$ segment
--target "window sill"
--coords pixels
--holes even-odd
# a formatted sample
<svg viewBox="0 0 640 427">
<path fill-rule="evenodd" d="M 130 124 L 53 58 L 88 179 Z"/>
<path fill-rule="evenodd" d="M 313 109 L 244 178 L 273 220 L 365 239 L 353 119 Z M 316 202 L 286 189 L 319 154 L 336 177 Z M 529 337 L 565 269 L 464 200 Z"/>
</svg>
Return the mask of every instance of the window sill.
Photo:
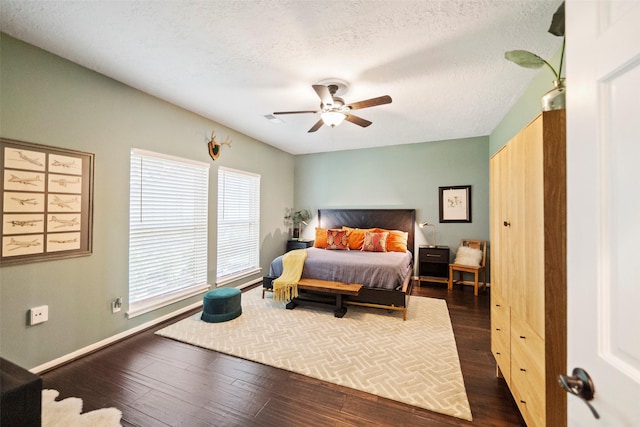
<svg viewBox="0 0 640 427">
<path fill-rule="evenodd" d="M 228 276 L 216 281 L 216 287 L 221 287 L 241 279 L 257 274 L 261 272 L 261 268 L 257 268 L 249 271 L 245 271 L 236 275 Z"/>
<path fill-rule="evenodd" d="M 200 285 L 194 286 L 172 294 L 143 301 L 129 305 L 129 310 L 126 314 L 129 319 L 136 317 L 183 300 L 196 295 L 201 294 L 209 290 L 212 286 L 208 284 L 204 284 Z"/>
</svg>

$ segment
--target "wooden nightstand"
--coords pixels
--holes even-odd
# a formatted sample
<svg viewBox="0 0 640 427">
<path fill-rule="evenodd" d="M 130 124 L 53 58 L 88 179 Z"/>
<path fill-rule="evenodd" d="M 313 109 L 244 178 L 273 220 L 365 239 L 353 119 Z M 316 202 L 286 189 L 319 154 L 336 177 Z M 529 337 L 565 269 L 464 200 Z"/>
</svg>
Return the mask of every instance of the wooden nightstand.
<svg viewBox="0 0 640 427">
<path fill-rule="evenodd" d="M 419 284 L 422 282 L 428 282 L 448 284 L 449 264 L 449 247 L 445 246 L 430 247 L 424 246 L 420 246 L 418 256 L 418 266 Z"/>
<path fill-rule="evenodd" d="M 288 240 L 287 243 L 286 248 L 286 252 L 288 252 L 295 249 L 303 249 L 308 248 L 313 246 L 314 242 L 314 240 Z"/>
</svg>

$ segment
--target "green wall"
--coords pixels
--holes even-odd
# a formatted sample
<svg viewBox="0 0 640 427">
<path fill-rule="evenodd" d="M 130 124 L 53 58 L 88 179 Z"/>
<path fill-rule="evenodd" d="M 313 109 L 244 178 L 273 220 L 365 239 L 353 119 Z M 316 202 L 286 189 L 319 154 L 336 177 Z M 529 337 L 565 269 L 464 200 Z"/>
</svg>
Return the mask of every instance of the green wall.
<svg viewBox="0 0 640 427">
<path fill-rule="evenodd" d="M 0 87 L 1 91 L 0 120 L 2 137 L 95 153 L 95 178 L 93 255 L 85 257 L 4 267 L 0 269 L 0 355 L 30 369 L 188 306 L 201 300 L 198 296 L 132 319 L 126 319 L 128 288 L 128 213 L 130 148 L 134 147 L 210 163 L 210 193 L 208 282 L 214 285 L 216 274 L 217 168 L 221 165 L 261 174 L 262 211 L 261 216 L 261 267 L 268 272 L 269 262 L 283 251 L 288 234 L 281 218 L 285 208 L 293 205 L 294 156 L 286 153 L 230 129 L 0 33 Z M 230 135 L 232 147 L 223 147 L 221 157 L 215 162 L 209 157 L 205 137 L 214 129 L 221 138 Z M 49 305 L 49 322 L 27 327 L 27 309 L 39 305 Z M 124 311 L 111 314 L 110 301 L 117 297 L 125 297 Z M 241 282 L 247 282 L 263 275 L 258 274 Z"/>
<path fill-rule="evenodd" d="M 490 140 L 490 157 L 494 154 L 523 128 L 540 114 L 542 106 L 541 99 L 544 94 L 553 88 L 553 83 L 554 75 L 546 66 L 538 71 L 522 68 L 514 72 L 532 73 L 533 77 L 531 82 L 524 93 L 504 117 L 489 136 Z M 560 60 L 561 50 L 558 50 L 552 57 L 550 61 L 556 68 Z M 564 67 L 561 75 L 565 77 Z M 567 91 L 572 90 L 569 86 Z M 519 66 L 513 64 L 514 68 Z"/>
<path fill-rule="evenodd" d="M 462 238 L 489 239 L 489 158 L 541 112 L 541 97 L 553 87 L 553 75 L 546 67 L 538 71 L 523 69 L 514 72 L 532 73 L 532 80 L 530 84 L 489 136 L 443 141 L 428 142 L 387 147 L 295 156 L 295 206 L 299 209 L 305 208 L 315 211 L 320 208 L 415 208 L 417 212 L 417 222 L 427 221 L 436 223 L 437 244 L 449 246 L 454 252 Z M 438 187 L 455 185 L 472 185 L 472 223 L 439 224 Z M 313 239 L 317 219 L 313 218 L 301 235 L 306 239 Z M 423 229 L 416 228 L 416 245 L 425 244 L 428 236 Z M 558 64 L 561 55 L 559 49 L 551 59 L 551 64 Z"/>
<path fill-rule="evenodd" d="M 27 368 L 36 367 L 199 302 L 199 296 L 130 320 L 125 315 L 128 291 L 128 177 L 130 148 L 135 147 L 211 163 L 209 233 L 209 282 L 215 283 L 216 266 L 217 167 L 221 165 L 262 174 L 261 265 L 265 274 L 271 260 L 283 251 L 289 232 L 282 221 L 285 208 L 292 206 L 314 210 L 321 208 L 416 208 L 418 222 L 427 220 L 436 224 L 438 244 L 456 248 L 461 238 L 489 239 L 489 157 L 540 112 L 540 97 L 552 87 L 550 71 L 542 70 L 535 75 L 529 88 L 489 136 L 349 151 L 293 156 L 197 115 L 184 110 L 0 33 L 0 133 L 2 137 L 96 153 L 93 255 L 86 257 L 0 268 L 0 355 Z M 472 185 L 472 223 L 439 224 L 438 186 Z M 204 138 L 214 129 L 222 137 L 230 135 L 233 147 L 223 147 L 221 157 L 214 163 L 208 155 Z M 27 309 L 44 304 L 49 305 L 49 322 L 27 327 Z M 110 312 L 110 300 L 120 296 L 125 297 L 125 310 L 116 314 Z M 425 244 L 427 235 L 416 227 L 416 245 Z M 313 238 L 315 217 L 303 232 L 304 238 Z"/>
<path fill-rule="evenodd" d="M 307 208 L 315 212 L 320 208 L 416 208 L 416 222 L 428 221 L 436 224 L 437 240 L 438 245 L 448 245 L 454 251 L 462 238 L 489 239 L 489 137 L 476 137 L 471 138 L 400 145 L 385 147 L 295 156 L 295 203 L 297 208 Z M 439 186 L 472 185 L 472 223 L 439 223 Z M 428 236 L 425 229 L 416 228 L 416 245 L 424 245 Z M 301 235 L 305 238 L 314 239 L 315 216 Z"/>
</svg>

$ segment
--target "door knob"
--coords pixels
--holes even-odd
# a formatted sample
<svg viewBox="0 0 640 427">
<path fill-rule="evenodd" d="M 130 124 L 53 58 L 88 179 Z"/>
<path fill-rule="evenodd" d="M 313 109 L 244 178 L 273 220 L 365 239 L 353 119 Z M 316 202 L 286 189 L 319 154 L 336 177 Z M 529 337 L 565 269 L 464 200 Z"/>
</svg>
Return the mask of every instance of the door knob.
<svg viewBox="0 0 640 427">
<path fill-rule="evenodd" d="M 600 418 L 598 413 L 595 409 L 589 402 L 594 396 L 595 390 L 593 382 L 587 372 L 581 368 L 574 368 L 572 372 L 572 376 L 559 375 L 558 380 L 562 388 L 569 393 L 578 397 L 584 401 L 589 408 L 596 419 Z"/>
</svg>

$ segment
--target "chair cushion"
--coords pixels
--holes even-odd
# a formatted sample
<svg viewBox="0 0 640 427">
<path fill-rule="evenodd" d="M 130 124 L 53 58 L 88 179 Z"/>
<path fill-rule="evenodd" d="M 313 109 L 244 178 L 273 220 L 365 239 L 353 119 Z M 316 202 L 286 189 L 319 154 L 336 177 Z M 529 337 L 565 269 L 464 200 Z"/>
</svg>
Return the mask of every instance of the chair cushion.
<svg viewBox="0 0 640 427">
<path fill-rule="evenodd" d="M 454 259 L 454 264 L 463 265 L 474 267 L 479 267 L 482 260 L 483 254 L 481 250 L 464 246 L 460 246 L 458 249 L 455 260 Z"/>
</svg>

